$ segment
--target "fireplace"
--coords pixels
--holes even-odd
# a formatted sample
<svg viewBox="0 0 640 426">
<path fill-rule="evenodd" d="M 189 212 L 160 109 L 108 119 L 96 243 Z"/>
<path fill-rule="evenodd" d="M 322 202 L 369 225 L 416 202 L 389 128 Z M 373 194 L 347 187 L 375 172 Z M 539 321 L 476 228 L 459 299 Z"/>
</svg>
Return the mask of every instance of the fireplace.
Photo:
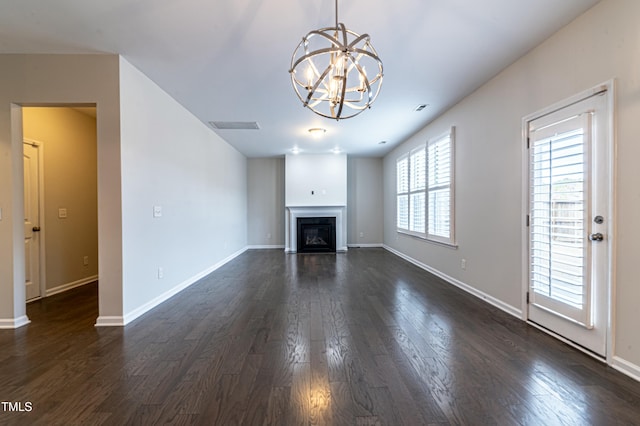
<svg viewBox="0 0 640 426">
<path fill-rule="evenodd" d="M 290 253 L 295 253 L 299 251 L 298 249 L 300 240 L 298 236 L 299 229 L 298 222 L 299 219 L 333 219 L 334 230 L 333 235 L 333 251 L 338 252 L 345 252 L 348 250 L 346 242 L 346 206 L 285 206 L 285 252 Z"/>
<path fill-rule="evenodd" d="M 297 219 L 297 253 L 311 253 L 336 252 L 336 217 L 301 217 Z"/>
</svg>

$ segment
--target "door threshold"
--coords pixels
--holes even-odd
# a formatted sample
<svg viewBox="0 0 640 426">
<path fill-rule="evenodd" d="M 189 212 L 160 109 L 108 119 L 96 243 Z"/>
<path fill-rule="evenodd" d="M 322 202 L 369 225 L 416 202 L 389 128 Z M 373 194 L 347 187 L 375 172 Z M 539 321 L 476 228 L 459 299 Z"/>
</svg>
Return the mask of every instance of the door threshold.
<svg viewBox="0 0 640 426">
<path fill-rule="evenodd" d="M 578 344 L 555 332 L 545 327 L 530 320 L 526 320 L 527 324 L 555 338 L 589 356 L 608 365 L 607 361 L 605 356 L 592 351 Z"/>
</svg>

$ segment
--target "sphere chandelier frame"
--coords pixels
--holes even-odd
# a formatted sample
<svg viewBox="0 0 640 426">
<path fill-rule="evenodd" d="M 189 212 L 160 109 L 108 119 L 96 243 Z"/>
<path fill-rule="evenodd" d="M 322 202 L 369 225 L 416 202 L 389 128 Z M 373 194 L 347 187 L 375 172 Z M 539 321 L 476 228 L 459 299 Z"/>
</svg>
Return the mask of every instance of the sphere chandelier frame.
<svg viewBox="0 0 640 426">
<path fill-rule="evenodd" d="M 380 92 L 383 76 L 383 64 L 371 42 L 368 34 L 360 35 L 346 28 L 344 24 L 338 22 L 338 0 L 335 0 L 335 27 L 328 27 L 311 31 L 303 37 L 293 53 L 289 72 L 294 89 L 303 106 L 324 117 L 339 120 L 353 117 L 370 108 Z"/>
</svg>

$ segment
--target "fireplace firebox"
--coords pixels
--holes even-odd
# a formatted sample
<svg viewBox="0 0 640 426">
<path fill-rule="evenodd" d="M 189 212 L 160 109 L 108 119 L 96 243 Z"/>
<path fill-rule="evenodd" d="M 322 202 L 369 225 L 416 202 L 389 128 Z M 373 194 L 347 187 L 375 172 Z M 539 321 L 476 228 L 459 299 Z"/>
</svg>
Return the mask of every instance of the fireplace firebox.
<svg viewBox="0 0 640 426">
<path fill-rule="evenodd" d="M 336 217 L 299 217 L 297 220 L 297 253 L 311 253 L 336 252 Z"/>
</svg>

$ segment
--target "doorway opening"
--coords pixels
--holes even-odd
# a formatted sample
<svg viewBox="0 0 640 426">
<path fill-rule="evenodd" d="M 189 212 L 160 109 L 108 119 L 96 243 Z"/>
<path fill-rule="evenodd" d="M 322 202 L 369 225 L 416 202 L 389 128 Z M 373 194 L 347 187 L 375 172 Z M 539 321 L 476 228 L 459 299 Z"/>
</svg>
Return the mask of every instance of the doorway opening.
<svg viewBox="0 0 640 426">
<path fill-rule="evenodd" d="M 97 120 L 95 105 L 78 107 L 73 105 L 55 105 L 57 106 L 22 107 L 22 126 L 24 157 L 25 244 L 26 302 L 32 302 L 98 281 Z"/>
</svg>

